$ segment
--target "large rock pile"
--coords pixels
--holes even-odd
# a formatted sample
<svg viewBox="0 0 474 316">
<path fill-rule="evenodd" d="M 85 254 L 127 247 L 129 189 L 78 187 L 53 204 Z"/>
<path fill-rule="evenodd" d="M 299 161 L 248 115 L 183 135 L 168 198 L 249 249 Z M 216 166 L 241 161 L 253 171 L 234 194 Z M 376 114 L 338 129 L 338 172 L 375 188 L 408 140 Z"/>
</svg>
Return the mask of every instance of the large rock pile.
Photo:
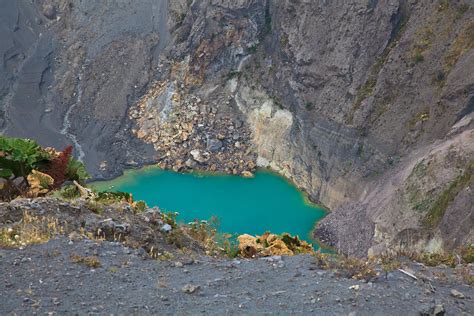
<svg viewBox="0 0 474 316">
<path fill-rule="evenodd" d="M 136 123 L 136 128 L 132 131 L 136 136 L 153 145 L 158 154 L 157 160 L 161 168 L 177 171 L 189 170 L 194 169 L 247 175 L 256 168 L 255 157 L 250 146 L 250 132 L 239 119 L 226 115 L 217 113 L 217 109 L 190 93 L 183 93 L 183 85 L 177 88 L 178 83 L 167 81 L 156 82 L 152 85 L 147 94 L 140 99 L 136 106 L 130 109 L 129 115 Z"/>
<path fill-rule="evenodd" d="M 299 239 L 297 236 L 293 237 L 286 233 L 280 236 L 266 232 L 262 235 L 256 237 L 246 234 L 238 236 L 239 248 L 240 254 L 245 257 L 284 255 L 290 256 L 298 254 L 309 253 L 313 253 L 314 251 L 311 244 Z"/>
</svg>

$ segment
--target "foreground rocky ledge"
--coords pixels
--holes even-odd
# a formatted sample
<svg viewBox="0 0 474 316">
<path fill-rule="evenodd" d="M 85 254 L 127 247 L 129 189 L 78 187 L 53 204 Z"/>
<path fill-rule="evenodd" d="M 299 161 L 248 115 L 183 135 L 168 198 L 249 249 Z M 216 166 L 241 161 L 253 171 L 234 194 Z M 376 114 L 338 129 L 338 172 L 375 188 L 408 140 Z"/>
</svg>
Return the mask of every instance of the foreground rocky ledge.
<svg viewBox="0 0 474 316">
<path fill-rule="evenodd" d="M 80 199 L 64 201 L 49 197 L 34 199 L 18 199 L 8 203 L 0 203 L 0 241 L 4 248 L 0 248 L 0 298 L 0 314 L 69 313 L 210 314 L 348 314 L 352 315 L 365 314 L 385 315 L 390 314 L 452 315 L 471 314 L 474 310 L 474 289 L 465 283 L 472 281 L 472 264 L 458 265 L 454 268 L 426 266 L 403 257 L 394 262 L 369 264 L 349 258 L 337 262 L 322 255 L 273 256 L 254 259 L 229 259 L 222 256 L 210 256 L 205 254 L 214 254 L 197 235 L 183 228 L 178 235 L 173 233 L 179 230 L 156 208 L 144 208 L 137 213 L 139 205 L 131 203 L 94 204 Z M 13 238 L 7 238 L 14 232 L 19 234 Z M 17 243 L 9 245 L 12 240 Z"/>
<path fill-rule="evenodd" d="M 29 246 L 22 250 L 0 250 L 0 278 L 1 314 L 60 313 L 90 313 L 189 314 L 285 314 L 390 315 L 443 315 L 443 310 L 449 315 L 468 315 L 474 312 L 474 289 L 454 281 L 452 268 L 427 268 L 419 264 L 406 263 L 417 277 L 417 281 L 397 270 L 367 282 L 348 279 L 332 271 L 319 269 L 314 257 L 306 255 L 287 257 L 271 257 L 254 260 L 240 259 L 217 259 L 206 256 L 171 257 L 165 260 L 144 260 L 139 252 L 116 242 L 100 242 L 89 240 L 71 241 L 63 236 L 40 245 Z M 97 261 L 93 266 L 87 265 L 87 261 L 76 259 L 94 256 Z"/>
</svg>

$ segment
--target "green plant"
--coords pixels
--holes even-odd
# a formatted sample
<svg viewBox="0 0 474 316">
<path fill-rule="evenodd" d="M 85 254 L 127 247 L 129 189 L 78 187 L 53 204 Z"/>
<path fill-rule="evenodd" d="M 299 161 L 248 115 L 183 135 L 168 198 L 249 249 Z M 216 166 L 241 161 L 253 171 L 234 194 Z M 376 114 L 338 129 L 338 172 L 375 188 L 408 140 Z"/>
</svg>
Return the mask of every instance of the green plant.
<svg viewBox="0 0 474 316">
<path fill-rule="evenodd" d="M 223 237 L 222 246 L 223 252 L 230 258 L 234 258 L 238 256 L 240 252 L 240 250 L 238 246 L 238 242 L 235 240 L 231 234 L 223 234 L 222 237 Z"/>
<path fill-rule="evenodd" d="M 470 8 L 468 4 L 464 3 L 465 4 L 462 4 L 458 7 L 457 12 L 457 18 L 459 18 L 463 16 L 469 9 Z"/>
<path fill-rule="evenodd" d="M 287 34 L 283 33 L 280 38 L 280 44 L 282 47 L 286 47 L 288 45 L 289 41 L 288 36 Z"/>
<path fill-rule="evenodd" d="M 177 223 L 176 219 L 178 215 L 178 213 L 176 212 L 166 212 L 168 213 L 164 214 L 164 222 L 170 225 L 173 229 L 177 227 Z"/>
<path fill-rule="evenodd" d="M 99 192 L 96 194 L 97 196 L 95 200 L 99 202 L 101 202 L 107 204 L 115 203 L 124 201 L 132 203 L 133 201 L 131 193 L 115 191 L 117 192 Z M 139 200 L 136 204 L 137 212 L 141 212 L 145 210 L 146 206 L 145 202 Z"/>
<path fill-rule="evenodd" d="M 144 212 L 147 207 L 147 206 L 146 202 L 142 201 L 138 201 L 134 203 L 134 207 L 133 208 L 135 213 L 140 213 Z"/>
<path fill-rule="evenodd" d="M 413 58 L 413 59 L 415 63 L 419 63 L 424 61 L 424 57 L 422 53 L 420 52 L 416 52 Z"/>
<path fill-rule="evenodd" d="M 439 0 L 438 3 L 438 12 L 442 12 L 449 8 L 450 2 L 450 0 Z"/>
<path fill-rule="evenodd" d="M 257 44 L 253 44 L 252 46 L 248 47 L 247 51 L 249 54 L 253 54 L 257 52 Z"/>
<path fill-rule="evenodd" d="M 185 245 L 185 240 L 183 232 L 178 228 L 171 230 L 166 236 L 166 239 L 168 243 L 174 245 L 179 248 L 183 248 Z"/>
<path fill-rule="evenodd" d="M 39 145 L 32 140 L 0 136 L 0 177 L 8 178 L 12 175 L 19 177 L 26 177 L 33 169 L 37 169 L 45 166 L 49 160 L 50 156 L 47 152 L 43 151 Z"/>
<path fill-rule="evenodd" d="M 91 201 L 87 201 L 86 206 L 91 212 L 98 214 L 102 214 L 103 212 L 103 204 L 99 202 L 90 200 Z"/>
<path fill-rule="evenodd" d="M 230 70 L 227 76 L 227 78 L 228 80 L 236 77 L 240 77 L 241 73 L 240 71 L 234 70 Z"/>
<path fill-rule="evenodd" d="M 311 102 L 307 102 L 305 105 L 306 110 L 310 111 L 314 109 L 314 104 Z"/>
<path fill-rule="evenodd" d="M 439 86 L 443 86 L 446 79 L 446 76 L 443 70 L 439 70 L 435 73 L 433 82 L 439 85 Z"/>
<path fill-rule="evenodd" d="M 80 193 L 77 188 L 76 186 L 72 185 L 66 185 L 68 186 L 64 186 L 59 190 L 54 193 L 55 196 L 66 199 L 72 199 L 80 197 Z"/>
<path fill-rule="evenodd" d="M 82 183 L 83 182 L 90 177 L 85 168 L 84 164 L 81 162 L 72 157 L 71 156 L 68 162 L 66 173 L 68 179 L 71 180 L 75 180 Z"/>
</svg>

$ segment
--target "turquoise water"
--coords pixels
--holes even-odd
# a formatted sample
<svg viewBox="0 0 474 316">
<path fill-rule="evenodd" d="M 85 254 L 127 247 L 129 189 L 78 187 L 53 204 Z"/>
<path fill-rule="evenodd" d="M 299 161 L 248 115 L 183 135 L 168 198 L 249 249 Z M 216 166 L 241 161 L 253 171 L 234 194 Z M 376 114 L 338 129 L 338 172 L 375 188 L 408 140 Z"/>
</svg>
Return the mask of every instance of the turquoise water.
<svg viewBox="0 0 474 316">
<path fill-rule="evenodd" d="M 123 191 L 132 193 L 135 200 L 145 200 L 149 206 L 157 206 L 163 210 L 179 212 L 178 220 L 188 222 L 196 220 L 208 220 L 215 215 L 219 221 L 219 231 L 234 234 L 247 233 L 253 235 L 259 235 L 267 231 L 278 234 L 286 232 L 311 242 L 310 233 L 315 223 L 325 215 L 324 210 L 308 202 L 302 192 L 285 179 L 273 173 L 262 171 L 257 172 L 254 178 L 245 178 L 237 176 L 200 174 L 194 173 L 177 173 L 169 171 L 164 171 L 154 167 L 149 167 L 139 170 L 128 171 L 122 176 L 110 181 L 96 182 L 91 185 L 99 190 Z"/>
</svg>

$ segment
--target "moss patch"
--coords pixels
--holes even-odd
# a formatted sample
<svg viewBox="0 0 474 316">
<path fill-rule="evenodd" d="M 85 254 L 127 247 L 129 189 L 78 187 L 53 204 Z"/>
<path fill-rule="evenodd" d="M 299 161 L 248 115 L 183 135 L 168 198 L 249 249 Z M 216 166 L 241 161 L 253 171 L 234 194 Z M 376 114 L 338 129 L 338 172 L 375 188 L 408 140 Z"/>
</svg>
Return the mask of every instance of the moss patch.
<svg viewBox="0 0 474 316">
<path fill-rule="evenodd" d="M 449 205 L 461 191 L 473 181 L 474 167 L 474 160 L 471 160 L 468 164 L 463 174 L 459 175 L 455 180 L 451 182 L 449 186 L 442 192 L 429 210 L 428 213 L 423 221 L 423 224 L 428 227 L 434 227 L 438 225 L 443 217 L 446 210 Z"/>
<path fill-rule="evenodd" d="M 469 50 L 474 48 L 474 22 L 470 22 L 460 33 L 456 38 L 451 46 L 451 48 L 447 55 L 444 58 L 443 68 L 445 73 L 448 74 L 463 54 Z"/>
</svg>

